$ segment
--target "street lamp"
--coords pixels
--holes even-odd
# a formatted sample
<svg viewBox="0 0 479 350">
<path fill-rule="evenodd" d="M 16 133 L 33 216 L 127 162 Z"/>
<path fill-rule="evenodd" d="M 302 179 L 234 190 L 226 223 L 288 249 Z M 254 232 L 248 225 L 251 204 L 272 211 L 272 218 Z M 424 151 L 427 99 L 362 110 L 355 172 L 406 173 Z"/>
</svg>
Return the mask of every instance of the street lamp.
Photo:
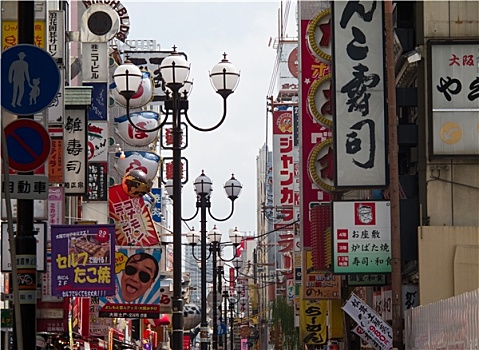
<svg viewBox="0 0 479 350">
<path fill-rule="evenodd" d="M 241 191 L 242 187 L 241 183 L 232 176 L 225 184 L 224 187 L 227 197 L 231 200 L 231 210 L 228 216 L 220 219 L 212 215 L 211 210 L 211 203 L 210 199 L 213 188 L 211 179 L 202 172 L 201 175 L 196 178 L 194 182 L 195 191 L 197 196 L 196 206 L 197 210 L 193 217 L 184 220 L 187 221 L 192 221 L 200 211 L 200 234 L 193 230 L 187 234 L 187 238 L 192 248 L 194 258 L 198 260 L 194 255 L 194 247 L 200 240 L 201 244 L 201 254 L 200 258 L 201 266 L 201 311 L 200 338 L 201 350 L 207 350 L 207 344 L 208 326 L 206 308 L 207 310 L 207 302 L 206 287 L 207 289 L 206 269 L 207 260 L 213 252 L 210 248 L 210 255 L 207 256 L 207 238 L 219 242 L 221 235 L 220 231 L 215 228 L 207 235 L 206 225 L 206 221 L 207 210 L 210 217 L 217 221 L 226 221 L 231 217 L 234 211 L 234 202 L 238 197 Z M 216 268 L 214 260 L 213 267 L 213 283 L 216 278 Z M 215 339 L 216 329 L 213 330 L 213 349 L 215 349 Z M 213 258 L 216 259 L 216 254 L 213 254 Z M 215 301 L 213 306 L 216 307 Z"/>
<path fill-rule="evenodd" d="M 188 123 L 194 128 L 200 131 L 209 131 L 214 130 L 222 124 L 226 116 L 226 98 L 234 92 L 239 80 L 240 73 L 226 58 L 226 53 L 220 62 L 214 66 L 210 74 L 210 79 L 214 89 L 223 99 L 223 116 L 217 124 L 209 128 L 201 128 L 193 124 L 189 119 L 187 113 L 188 105 L 186 100 L 191 85 L 187 80 L 190 70 L 190 66 L 184 56 L 176 51 L 177 47 L 173 46 L 173 51 L 168 57 L 164 58 L 159 68 L 165 87 L 169 89 L 165 103 L 166 114 L 164 119 L 157 127 L 144 129 L 132 121 L 129 115 L 129 101 L 137 90 L 132 93 L 135 87 L 140 87 L 136 83 L 138 74 L 131 74 L 132 65 L 127 63 L 117 68 L 114 75 L 117 90 L 127 101 L 127 117 L 130 124 L 136 129 L 143 132 L 155 132 L 164 126 L 170 114 L 172 115 L 172 124 L 173 144 L 171 148 L 173 155 L 173 171 L 172 192 L 170 196 L 173 200 L 173 267 L 172 326 L 172 349 L 183 349 L 183 330 L 184 326 L 182 289 L 181 222 L 181 192 L 182 184 L 181 151 L 184 147 L 182 143 L 183 131 L 181 127 L 181 115 L 184 114 Z"/>
<path fill-rule="evenodd" d="M 224 281 L 234 288 L 238 274 L 238 270 L 242 265 L 242 261 L 237 257 L 235 252 L 235 258 L 232 259 L 233 267 L 234 267 L 233 274 L 230 279 L 226 278 L 225 263 L 223 259 L 220 259 L 218 263 L 218 284 L 220 287 L 219 293 L 223 298 L 224 300 L 222 304 L 223 308 L 223 320 L 226 326 L 228 317 L 227 314 L 228 310 L 227 305 L 228 307 L 229 294 L 227 288 L 221 292 L 222 281 Z M 235 228 L 230 230 L 229 236 L 231 241 L 237 247 L 240 243 L 243 237 L 239 235 L 239 231 Z M 223 338 L 220 338 L 220 345 L 224 344 L 224 349 L 228 348 L 227 347 L 227 337 L 225 333 Z M 233 349 L 233 330 L 231 327 L 230 331 L 231 343 L 231 349 Z M 220 315 L 221 313 L 221 306 L 220 308 Z M 230 319 L 230 324 L 232 324 L 231 321 Z"/>
<path fill-rule="evenodd" d="M 215 228 L 208 233 L 208 240 L 210 244 L 212 256 L 213 270 L 213 326 L 215 330 L 213 334 L 213 348 L 214 350 L 218 349 L 218 334 L 217 330 L 218 316 L 218 288 L 217 290 L 218 282 L 218 259 L 222 262 L 229 262 L 234 261 L 237 257 L 237 251 L 236 249 L 240 243 L 242 238 L 239 233 L 238 229 L 230 230 L 229 237 L 229 242 L 225 243 L 233 246 L 233 257 L 230 259 L 225 259 L 221 254 L 221 232 Z"/>
<path fill-rule="evenodd" d="M 230 314 L 230 350 L 234 350 L 234 314 L 233 314 L 235 306 L 238 302 L 238 300 L 234 295 L 230 295 L 228 299 L 229 308 Z"/>
<path fill-rule="evenodd" d="M 125 63 L 117 67 L 113 75 L 113 79 L 116 86 L 118 92 L 126 101 L 126 111 L 128 120 L 132 123 L 130 117 L 130 101 L 131 99 L 139 89 L 142 79 L 142 73 L 140 69 L 130 61 L 128 59 Z"/>
</svg>

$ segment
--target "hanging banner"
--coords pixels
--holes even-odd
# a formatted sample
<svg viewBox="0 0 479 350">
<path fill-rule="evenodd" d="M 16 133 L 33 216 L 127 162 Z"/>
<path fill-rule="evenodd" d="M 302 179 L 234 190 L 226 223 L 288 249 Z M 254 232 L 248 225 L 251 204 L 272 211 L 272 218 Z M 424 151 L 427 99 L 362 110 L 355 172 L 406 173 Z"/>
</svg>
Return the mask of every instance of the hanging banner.
<svg viewBox="0 0 479 350">
<path fill-rule="evenodd" d="M 311 345 L 321 345 L 326 343 L 327 339 L 327 325 L 328 303 L 326 300 L 300 300 L 300 343 Z"/>
<path fill-rule="evenodd" d="M 371 307 L 362 301 L 358 296 L 351 292 L 351 296 L 347 299 L 343 309 L 366 333 L 375 342 L 384 350 L 389 350 L 393 348 L 392 330 L 391 326 L 378 315 L 374 311 Z"/>
</svg>

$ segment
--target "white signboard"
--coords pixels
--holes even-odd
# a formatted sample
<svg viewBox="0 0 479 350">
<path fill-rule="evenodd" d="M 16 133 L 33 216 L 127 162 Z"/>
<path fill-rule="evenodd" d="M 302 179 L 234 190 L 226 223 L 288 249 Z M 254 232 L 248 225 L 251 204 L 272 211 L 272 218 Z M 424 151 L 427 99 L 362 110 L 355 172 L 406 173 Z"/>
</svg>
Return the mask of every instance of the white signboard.
<svg viewBox="0 0 479 350">
<path fill-rule="evenodd" d="M 5 175 L 2 175 L 2 188 L 1 197 L 5 199 L 5 190 L 9 189 L 11 199 L 47 199 L 48 195 L 48 176 L 42 175 L 25 175 L 11 174 L 9 177 L 9 184 L 5 184 Z"/>
<path fill-rule="evenodd" d="M 334 43 L 333 62 L 333 75 L 335 90 L 334 123 L 335 187 L 344 188 L 383 186 L 387 185 L 386 140 L 386 127 L 387 111 L 385 102 L 386 88 L 386 81 L 384 65 L 385 53 L 384 47 L 383 2 L 379 1 L 331 1 L 333 12 L 333 37 Z"/>
<path fill-rule="evenodd" d="M 479 43 L 451 43 L 445 44 L 431 44 L 431 61 L 430 88 L 432 99 L 432 128 L 433 150 L 434 155 L 479 155 L 479 140 L 477 128 L 479 121 L 479 100 L 478 75 Z"/>
<path fill-rule="evenodd" d="M 47 34 L 47 51 L 51 54 L 53 58 L 58 60 L 59 62 L 63 62 L 64 58 L 65 50 L 65 31 L 66 33 L 65 24 L 65 19 L 64 21 L 65 12 L 57 10 L 53 11 L 49 11 L 48 19 Z"/>
<path fill-rule="evenodd" d="M 371 307 L 362 301 L 359 297 L 352 293 L 342 308 L 365 332 L 370 338 L 379 345 L 382 350 L 389 350 L 393 348 L 392 329 L 390 325 L 380 318 L 381 317 L 375 313 Z"/>
<path fill-rule="evenodd" d="M 337 274 L 345 274 L 360 273 L 364 274 L 387 273 L 391 272 L 391 236 L 390 205 L 389 201 L 366 201 L 333 201 L 332 207 L 333 221 L 332 225 L 333 235 L 333 271 Z"/>
<path fill-rule="evenodd" d="M 82 43 L 82 74 L 83 82 L 108 82 L 108 44 L 105 42 L 97 42 L 95 43 Z"/>
<path fill-rule="evenodd" d="M 34 230 L 38 232 L 35 236 L 37 242 L 36 247 L 37 267 L 37 271 L 45 271 L 46 236 L 46 223 L 34 223 Z M 8 222 L 2 222 L 1 225 L 2 256 L 1 257 L 1 272 L 8 272 L 12 271 L 11 258 L 9 239 L 8 232 Z M 13 223 L 13 230 L 16 231 L 16 225 L 17 224 Z"/>
<path fill-rule="evenodd" d="M 81 109 L 70 109 L 66 111 L 64 127 L 64 162 L 65 166 L 64 173 L 64 186 L 66 195 L 81 195 L 86 193 L 87 187 L 87 149 L 88 145 L 87 140 L 87 130 L 86 111 Z"/>
</svg>

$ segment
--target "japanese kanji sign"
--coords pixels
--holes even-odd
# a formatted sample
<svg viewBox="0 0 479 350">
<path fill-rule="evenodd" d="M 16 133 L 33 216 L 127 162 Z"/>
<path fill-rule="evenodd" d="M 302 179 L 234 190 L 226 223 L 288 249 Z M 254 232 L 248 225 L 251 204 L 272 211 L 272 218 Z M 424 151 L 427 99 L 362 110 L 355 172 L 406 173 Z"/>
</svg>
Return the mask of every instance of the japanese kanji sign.
<svg viewBox="0 0 479 350">
<path fill-rule="evenodd" d="M 335 89 L 334 123 L 335 177 L 335 187 L 385 186 L 387 182 L 386 151 L 386 123 L 387 111 L 385 105 L 385 96 L 386 92 L 384 62 L 385 57 L 384 48 L 384 27 L 383 20 L 384 16 L 383 3 L 379 1 L 332 1 L 333 15 L 333 36 L 334 44 L 333 61 L 333 77 Z"/>
</svg>

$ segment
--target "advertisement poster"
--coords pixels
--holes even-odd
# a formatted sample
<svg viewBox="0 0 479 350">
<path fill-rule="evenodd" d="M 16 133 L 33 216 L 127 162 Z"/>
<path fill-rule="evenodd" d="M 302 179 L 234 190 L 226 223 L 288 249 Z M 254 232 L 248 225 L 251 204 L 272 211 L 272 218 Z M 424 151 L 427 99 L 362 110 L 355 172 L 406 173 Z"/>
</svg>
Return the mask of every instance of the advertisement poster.
<svg viewBox="0 0 479 350">
<path fill-rule="evenodd" d="M 52 249 L 52 295 L 67 297 L 89 297 L 113 295 L 115 290 L 114 280 L 112 276 L 114 269 L 114 225 L 102 224 L 98 225 L 51 225 Z"/>
<path fill-rule="evenodd" d="M 160 248 L 128 247 L 121 247 L 117 249 L 115 256 L 115 274 L 114 278 L 116 285 L 114 297 L 100 298 L 100 302 L 99 317 L 137 318 L 159 318 L 161 313 L 171 313 L 172 279 L 171 273 L 167 274 L 159 269 L 159 262 L 163 253 Z"/>
</svg>

